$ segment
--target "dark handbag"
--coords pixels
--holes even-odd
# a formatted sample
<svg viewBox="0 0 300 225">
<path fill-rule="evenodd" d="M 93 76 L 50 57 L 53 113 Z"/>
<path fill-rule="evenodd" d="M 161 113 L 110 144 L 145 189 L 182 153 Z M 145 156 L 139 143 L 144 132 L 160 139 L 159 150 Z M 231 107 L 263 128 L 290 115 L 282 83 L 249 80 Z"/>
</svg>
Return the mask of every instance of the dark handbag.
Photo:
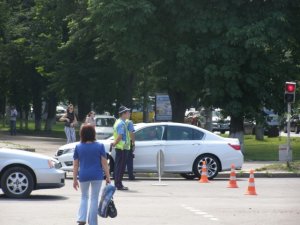
<svg viewBox="0 0 300 225">
<path fill-rule="evenodd" d="M 108 216 L 112 218 L 115 218 L 117 215 L 117 210 L 114 203 L 113 199 L 112 199 L 109 204 L 108 207 Z"/>
</svg>

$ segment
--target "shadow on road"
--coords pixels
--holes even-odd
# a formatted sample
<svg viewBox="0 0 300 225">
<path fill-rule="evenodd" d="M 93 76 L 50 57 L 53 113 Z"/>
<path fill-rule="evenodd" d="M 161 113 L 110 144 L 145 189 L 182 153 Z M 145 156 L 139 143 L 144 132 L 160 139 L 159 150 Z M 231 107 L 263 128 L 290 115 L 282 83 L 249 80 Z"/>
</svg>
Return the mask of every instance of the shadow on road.
<svg viewBox="0 0 300 225">
<path fill-rule="evenodd" d="M 15 201 L 19 201 L 17 202 L 24 201 L 55 201 L 68 200 L 69 198 L 64 196 L 52 195 L 32 195 L 27 198 L 21 199 L 15 199 L 6 197 L 4 194 L 0 194 L 0 200 Z"/>
</svg>

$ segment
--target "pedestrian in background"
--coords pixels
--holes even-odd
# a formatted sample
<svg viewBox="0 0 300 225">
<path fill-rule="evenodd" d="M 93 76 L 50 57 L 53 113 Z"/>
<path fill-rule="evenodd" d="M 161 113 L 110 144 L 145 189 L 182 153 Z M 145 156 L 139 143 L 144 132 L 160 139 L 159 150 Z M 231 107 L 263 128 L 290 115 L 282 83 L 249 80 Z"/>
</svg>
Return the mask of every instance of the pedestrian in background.
<svg viewBox="0 0 300 225">
<path fill-rule="evenodd" d="M 125 121 L 127 128 L 127 142 L 125 146 L 125 149 L 128 150 L 127 157 L 126 165 L 127 169 L 128 177 L 129 180 L 135 180 L 135 177 L 133 171 L 134 152 L 135 148 L 135 143 L 134 126 L 132 121 L 128 119 L 128 120 Z"/>
<path fill-rule="evenodd" d="M 67 139 L 67 143 L 71 143 L 76 141 L 75 127 L 77 124 L 77 119 L 74 111 L 74 107 L 72 104 L 68 105 L 68 106 L 66 114 L 61 117 L 59 121 L 65 122 L 65 126 L 64 129 Z"/>
<path fill-rule="evenodd" d="M 15 107 L 16 106 L 12 106 L 10 112 L 10 134 L 12 135 L 16 135 L 16 122 L 18 113 Z"/>
<path fill-rule="evenodd" d="M 114 137 L 114 141 L 111 146 L 115 147 L 115 150 L 116 153 L 115 158 L 115 162 L 114 175 L 115 185 L 118 191 L 119 190 L 128 190 L 128 188 L 124 186 L 122 182 L 124 173 L 125 172 L 128 150 L 125 149 L 128 140 L 127 139 L 127 132 L 128 134 L 126 123 L 125 123 L 128 118 L 129 120 L 130 114 L 130 109 L 126 108 L 125 106 L 121 106 L 119 109 L 119 118 L 115 123 L 113 127 L 114 133 L 113 132 Z"/>
<path fill-rule="evenodd" d="M 85 124 L 90 125 L 92 125 L 94 127 L 96 126 L 95 113 L 94 111 L 90 111 L 87 115 L 86 117 Z"/>
<path fill-rule="evenodd" d="M 80 132 L 80 143 L 75 147 L 73 167 L 73 186 L 76 191 L 80 186 L 81 194 L 81 198 L 80 205 L 78 213 L 77 221 L 79 225 L 84 225 L 88 221 L 88 225 L 98 225 L 97 216 L 99 200 L 99 195 L 103 179 L 103 170 L 106 177 L 106 183 L 111 183 L 110 178 L 108 165 L 104 146 L 102 143 L 96 142 L 96 135 L 94 127 L 91 125 L 82 125 Z M 89 199 L 90 197 L 90 205 L 88 208 Z M 90 187 L 91 189 L 90 195 L 89 192 Z M 79 176 L 79 183 L 78 180 L 78 174 Z"/>
</svg>

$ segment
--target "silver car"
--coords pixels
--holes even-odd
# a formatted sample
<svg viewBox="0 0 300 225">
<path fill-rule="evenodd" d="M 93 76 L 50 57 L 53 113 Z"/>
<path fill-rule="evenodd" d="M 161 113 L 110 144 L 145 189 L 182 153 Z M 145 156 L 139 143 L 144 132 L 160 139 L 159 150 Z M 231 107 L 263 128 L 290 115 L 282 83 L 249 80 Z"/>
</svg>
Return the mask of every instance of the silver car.
<svg viewBox="0 0 300 225">
<path fill-rule="evenodd" d="M 58 161 L 50 157 L 35 153 L 19 150 L 14 149 L 0 148 L 0 187 L 6 196 L 13 198 L 23 198 L 28 197 L 33 190 L 41 189 L 58 188 L 65 186 L 65 172 L 59 169 L 61 165 Z"/>
<path fill-rule="evenodd" d="M 95 126 L 96 134 L 96 138 L 100 140 L 105 139 L 113 135 L 113 126 L 116 120 L 113 116 L 105 115 L 97 115 L 95 116 L 96 124 L 96 128 Z"/>
<path fill-rule="evenodd" d="M 238 170 L 241 168 L 243 163 L 243 155 L 240 150 L 240 144 L 238 139 L 226 138 L 219 136 L 201 128 L 192 125 L 169 122 L 162 122 L 160 123 L 141 123 L 135 125 L 135 146 L 134 172 L 147 172 L 151 173 L 157 171 L 157 153 L 162 151 L 164 155 L 164 172 L 169 173 L 177 173 L 187 179 L 199 178 L 202 170 L 203 160 L 205 160 L 209 179 L 212 179 L 217 176 L 218 172 L 230 170 L 232 162 Z M 66 171 L 73 171 L 73 154 L 77 143 L 71 143 L 60 147 L 56 154 L 57 159 L 62 163 L 62 169 Z M 112 151 L 110 156 L 109 151 L 113 138 L 104 140 L 97 140 L 101 143 L 103 143 L 108 156 L 111 172 L 114 167 L 115 151 Z"/>
</svg>

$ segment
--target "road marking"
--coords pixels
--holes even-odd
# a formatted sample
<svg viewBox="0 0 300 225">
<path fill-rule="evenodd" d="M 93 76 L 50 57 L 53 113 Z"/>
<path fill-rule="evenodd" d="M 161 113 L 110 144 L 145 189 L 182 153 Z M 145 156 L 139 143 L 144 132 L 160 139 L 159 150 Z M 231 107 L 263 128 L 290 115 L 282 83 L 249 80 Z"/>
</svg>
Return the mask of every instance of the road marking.
<svg viewBox="0 0 300 225">
<path fill-rule="evenodd" d="M 196 209 L 192 207 L 188 206 L 184 204 L 181 205 L 181 206 L 192 213 L 196 214 L 197 215 L 201 215 L 205 218 L 210 219 L 212 221 L 219 221 L 219 219 L 208 213 L 201 210 Z"/>
<path fill-rule="evenodd" d="M 218 221 L 218 218 L 209 218 L 214 221 Z"/>
</svg>

